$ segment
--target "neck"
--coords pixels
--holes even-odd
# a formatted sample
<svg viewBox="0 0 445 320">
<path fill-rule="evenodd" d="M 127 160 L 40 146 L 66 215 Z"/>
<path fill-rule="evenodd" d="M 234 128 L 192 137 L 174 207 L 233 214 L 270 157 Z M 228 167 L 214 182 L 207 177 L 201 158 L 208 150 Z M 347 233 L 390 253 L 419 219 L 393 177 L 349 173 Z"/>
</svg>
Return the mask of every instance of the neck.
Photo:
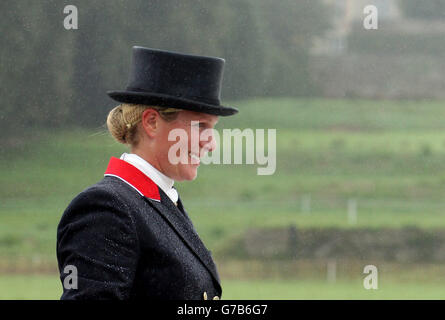
<svg viewBox="0 0 445 320">
<path fill-rule="evenodd" d="M 167 176 L 161 166 L 160 163 L 155 154 L 155 152 L 151 152 L 147 147 L 147 149 L 143 149 L 135 147 L 133 147 L 130 152 L 137 155 L 146 161 L 156 169 L 160 172 L 166 176 Z"/>
</svg>

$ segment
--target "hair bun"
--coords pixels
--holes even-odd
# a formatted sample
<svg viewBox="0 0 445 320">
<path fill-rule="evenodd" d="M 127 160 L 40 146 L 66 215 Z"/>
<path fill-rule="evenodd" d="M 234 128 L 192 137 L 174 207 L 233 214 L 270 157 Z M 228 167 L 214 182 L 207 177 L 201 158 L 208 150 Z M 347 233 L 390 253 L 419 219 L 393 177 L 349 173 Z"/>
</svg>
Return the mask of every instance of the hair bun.
<svg viewBox="0 0 445 320">
<path fill-rule="evenodd" d="M 127 132 L 127 128 L 123 120 L 123 110 L 122 105 L 119 105 L 111 110 L 108 115 L 107 120 L 107 126 L 110 133 L 116 141 L 120 143 L 125 144 L 127 143 L 126 138 Z"/>
</svg>

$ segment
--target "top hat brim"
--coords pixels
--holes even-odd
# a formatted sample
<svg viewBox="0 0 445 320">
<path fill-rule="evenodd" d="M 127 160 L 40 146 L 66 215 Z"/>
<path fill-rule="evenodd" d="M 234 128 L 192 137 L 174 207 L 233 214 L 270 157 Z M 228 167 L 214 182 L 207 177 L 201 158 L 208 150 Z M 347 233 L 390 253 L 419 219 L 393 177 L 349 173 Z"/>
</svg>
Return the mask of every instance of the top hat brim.
<svg viewBox="0 0 445 320">
<path fill-rule="evenodd" d="M 185 98 L 162 94 L 136 91 L 108 91 L 107 94 L 114 100 L 123 103 L 136 104 L 140 104 L 156 106 L 174 108 L 210 114 L 220 116 L 229 116 L 238 113 L 238 109 L 232 107 L 209 104 Z"/>
</svg>

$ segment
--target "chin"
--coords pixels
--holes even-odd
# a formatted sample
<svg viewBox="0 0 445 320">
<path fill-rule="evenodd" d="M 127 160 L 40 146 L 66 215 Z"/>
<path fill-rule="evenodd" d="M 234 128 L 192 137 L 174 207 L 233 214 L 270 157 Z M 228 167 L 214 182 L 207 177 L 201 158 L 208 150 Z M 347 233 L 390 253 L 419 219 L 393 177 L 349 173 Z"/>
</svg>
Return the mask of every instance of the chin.
<svg viewBox="0 0 445 320">
<path fill-rule="evenodd" d="M 195 166 L 185 165 L 187 166 L 183 166 L 176 168 L 175 172 L 176 173 L 169 176 L 176 181 L 191 181 L 195 179 L 196 179 L 197 175 L 198 168 L 199 167 Z"/>
<path fill-rule="evenodd" d="M 189 169 L 181 175 L 182 180 L 191 181 L 195 179 L 196 179 L 197 175 L 197 169 Z"/>
</svg>

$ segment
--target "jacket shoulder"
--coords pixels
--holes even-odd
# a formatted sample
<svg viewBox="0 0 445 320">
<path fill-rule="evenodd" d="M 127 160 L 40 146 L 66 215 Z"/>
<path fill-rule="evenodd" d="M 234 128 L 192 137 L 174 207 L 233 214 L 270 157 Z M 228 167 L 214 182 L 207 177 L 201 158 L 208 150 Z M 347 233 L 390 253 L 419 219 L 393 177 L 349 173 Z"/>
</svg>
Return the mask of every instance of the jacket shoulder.
<svg viewBox="0 0 445 320">
<path fill-rule="evenodd" d="M 131 206 L 125 200 L 126 195 L 125 186 L 122 190 L 123 199 L 119 185 L 114 187 L 115 182 L 103 180 L 84 190 L 73 199 L 63 214 L 58 226 L 57 235 L 57 255 L 62 282 L 65 276 L 63 270 L 68 264 L 78 268 L 79 290 L 65 290 L 61 299 L 79 299 L 116 298 L 123 299 L 129 297 L 135 276 L 138 258 L 140 253 L 139 240 Z"/>
<path fill-rule="evenodd" d="M 141 197 L 132 188 L 117 178 L 111 177 L 104 177 L 101 181 L 85 189 L 72 199 L 65 212 L 74 206 L 84 203 L 92 203 L 98 204 L 104 201 L 118 204 L 118 207 L 127 207 L 125 208 L 128 213 L 131 209 L 127 202 L 130 200 L 134 200 Z"/>
<path fill-rule="evenodd" d="M 75 221 L 91 219 L 96 219 L 104 215 L 112 219 L 124 221 L 134 226 L 133 210 L 135 210 L 131 204 L 134 200 L 129 198 L 135 197 L 134 192 L 131 192 L 125 184 L 117 179 L 110 177 L 106 177 L 99 182 L 87 188 L 78 194 L 69 204 L 63 213 L 58 227 L 59 233 L 66 225 Z"/>
</svg>

